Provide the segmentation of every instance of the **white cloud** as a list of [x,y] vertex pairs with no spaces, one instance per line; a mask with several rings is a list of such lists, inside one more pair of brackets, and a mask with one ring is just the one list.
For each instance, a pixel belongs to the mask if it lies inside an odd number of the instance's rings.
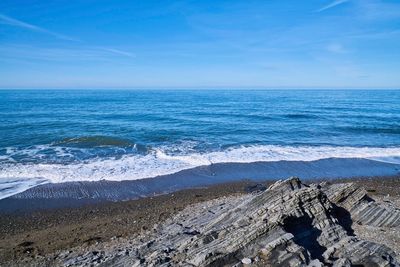
[[24,22],[8,16],[1,14],[0,15],[0,23],[22,28],[29,30],[46,34],[50,35],[59,39],[70,41],[80,41],[76,39],[68,36],[56,33],[40,27]]
[[383,1],[377,0],[359,0],[356,2],[358,11],[358,16],[363,19],[374,20],[394,20],[400,18],[400,3]]
[[326,49],[330,52],[338,54],[342,54],[347,52],[345,48],[341,44],[337,43],[332,43],[328,45],[327,45]]
[[334,0],[334,1],[327,5],[315,11],[317,12],[321,12],[332,8],[345,3],[349,1],[350,0]]
[[109,48],[101,47],[99,49],[110,52],[116,54],[128,57],[135,58],[136,56],[135,54],[128,52],[113,48]]
[[[83,41],[76,38],[57,33],[46,29],[26,22],[7,16],[3,14],[0,14],[0,24],[5,24],[10,25],[16,27],[23,28],[28,30],[45,34],[49,35],[62,40],[73,42],[78,42],[83,43]],[[115,55],[123,56],[133,58],[135,57],[135,55],[129,52],[123,51],[118,49],[105,47],[93,47],[90,49],[96,49],[105,51],[111,53]]]

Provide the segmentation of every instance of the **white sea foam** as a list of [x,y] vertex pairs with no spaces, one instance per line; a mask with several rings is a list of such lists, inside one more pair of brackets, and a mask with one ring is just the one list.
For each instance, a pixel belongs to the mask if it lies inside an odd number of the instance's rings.
[[41,178],[0,178],[0,199],[2,199],[16,194],[24,191],[28,189],[36,186],[42,184],[49,183],[49,181],[45,179]]
[[[14,179],[24,185],[16,185],[17,193],[36,185],[35,183],[27,182],[29,179],[36,180],[40,179],[41,183],[45,181],[56,183],[72,181],[91,181],[108,180],[115,181],[140,179],[175,173],[182,170],[210,164],[231,162],[236,163],[248,163],[262,161],[278,161],[282,160],[293,161],[312,161],[327,158],[363,158],[400,164],[400,147],[385,148],[357,147],[340,147],[322,146],[318,147],[306,146],[295,147],[268,145],[260,146],[245,146],[207,153],[182,152],[177,154],[170,154],[161,149],[154,150],[146,155],[130,154],[117,158],[98,158],[83,162],[67,164],[32,164],[12,163],[0,165],[0,183]],[[0,185],[0,199],[5,197],[2,192]],[[9,187],[6,196],[11,195]],[[20,180],[21,176],[25,179]]]

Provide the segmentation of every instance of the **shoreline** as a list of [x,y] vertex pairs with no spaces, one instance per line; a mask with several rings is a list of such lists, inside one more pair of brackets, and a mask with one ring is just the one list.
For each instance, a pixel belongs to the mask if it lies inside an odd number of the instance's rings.
[[[172,193],[133,200],[96,203],[73,208],[62,208],[45,210],[22,214],[0,214],[0,227],[1,231],[0,250],[0,262],[13,261],[26,257],[30,258],[53,253],[75,247],[85,248],[96,243],[106,242],[114,239],[135,237],[153,225],[161,222],[181,211],[186,207],[194,204],[214,199],[240,195],[256,190],[265,189],[274,181],[254,181],[244,180],[239,182],[224,183],[201,188],[182,190]],[[400,185],[400,175],[390,177],[348,178],[328,181],[334,183],[353,182],[365,188],[369,195],[383,197],[388,196],[399,199],[400,193],[397,189]],[[325,179],[318,179],[319,183]],[[309,179],[308,183],[313,182]]]
[[86,181],[42,184],[6,198],[0,200],[0,213],[21,213],[52,208],[55,209],[68,207],[72,208],[90,204],[112,201],[130,200],[165,194],[191,188],[205,187],[223,183],[237,182],[246,179],[253,181],[277,180],[295,176],[305,181],[322,178],[327,180],[334,179],[365,177],[387,177],[400,175],[400,164],[389,163],[357,158],[330,158],[313,161],[287,161],[240,163],[220,163],[183,170],[176,173],[149,178],[135,180],[113,181],[104,180],[98,181]]

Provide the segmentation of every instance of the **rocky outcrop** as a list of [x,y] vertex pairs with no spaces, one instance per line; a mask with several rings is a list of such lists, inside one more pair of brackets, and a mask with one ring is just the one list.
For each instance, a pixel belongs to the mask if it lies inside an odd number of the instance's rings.
[[[345,184],[322,184],[323,190],[336,208],[339,213],[337,217],[341,220],[341,224],[347,227],[350,233],[356,235],[360,238],[382,244],[384,244],[394,250],[397,255],[400,255],[400,202],[398,198],[383,196],[375,196],[376,200],[368,197],[366,190],[351,183]],[[341,210],[351,216],[341,216]]]
[[388,201],[383,203],[378,203],[368,196],[366,190],[351,183],[345,184],[325,185],[324,190],[331,201],[338,206],[348,210],[351,214],[352,221],[358,224],[380,227],[400,227],[400,209]]
[[336,266],[400,266],[395,253],[386,246],[361,239],[354,235],[351,227],[353,219],[362,223],[395,227],[398,223],[398,209],[389,205],[376,203],[368,197],[365,191],[351,184],[327,185],[306,185],[296,178],[277,182],[265,191],[239,196],[221,198],[189,207],[164,223],[157,225],[146,234],[132,240],[118,241],[100,245],[85,253],[64,253],[56,257],[57,263],[66,266],[90,266],[94,265],[105,266]]
[[353,218],[363,223],[390,226],[396,226],[398,222],[398,210],[386,205],[374,203],[367,195],[365,191],[351,184],[305,186],[298,178],[276,182],[266,191],[234,198],[214,200],[187,209],[162,225],[156,226],[151,233],[135,240],[131,240],[130,244],[118,245],[94,256],[90,253],[77,258],[68,257],[62,262],[66,265],[86,265],[96,263],[105,265],[136,266],[250,266],[349,266],[355,265],[366,266],[398,266],[395,253],[385,246],[360,239],[352,235],[351,224]]

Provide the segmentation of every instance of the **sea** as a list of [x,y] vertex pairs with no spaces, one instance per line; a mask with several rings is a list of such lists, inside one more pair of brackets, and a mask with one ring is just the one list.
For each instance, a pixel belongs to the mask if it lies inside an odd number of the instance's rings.
[[222,163],[236,163],[249,164],[257,162],[309,162],[334,159],[364,159],[396,165],[400,164],[400,90],[194,90],[42,90],[0,90],[0,200],[41,184],[80,181],[96,181],[105,180],[116,181],[144,179],[171,174],[198,167]]

